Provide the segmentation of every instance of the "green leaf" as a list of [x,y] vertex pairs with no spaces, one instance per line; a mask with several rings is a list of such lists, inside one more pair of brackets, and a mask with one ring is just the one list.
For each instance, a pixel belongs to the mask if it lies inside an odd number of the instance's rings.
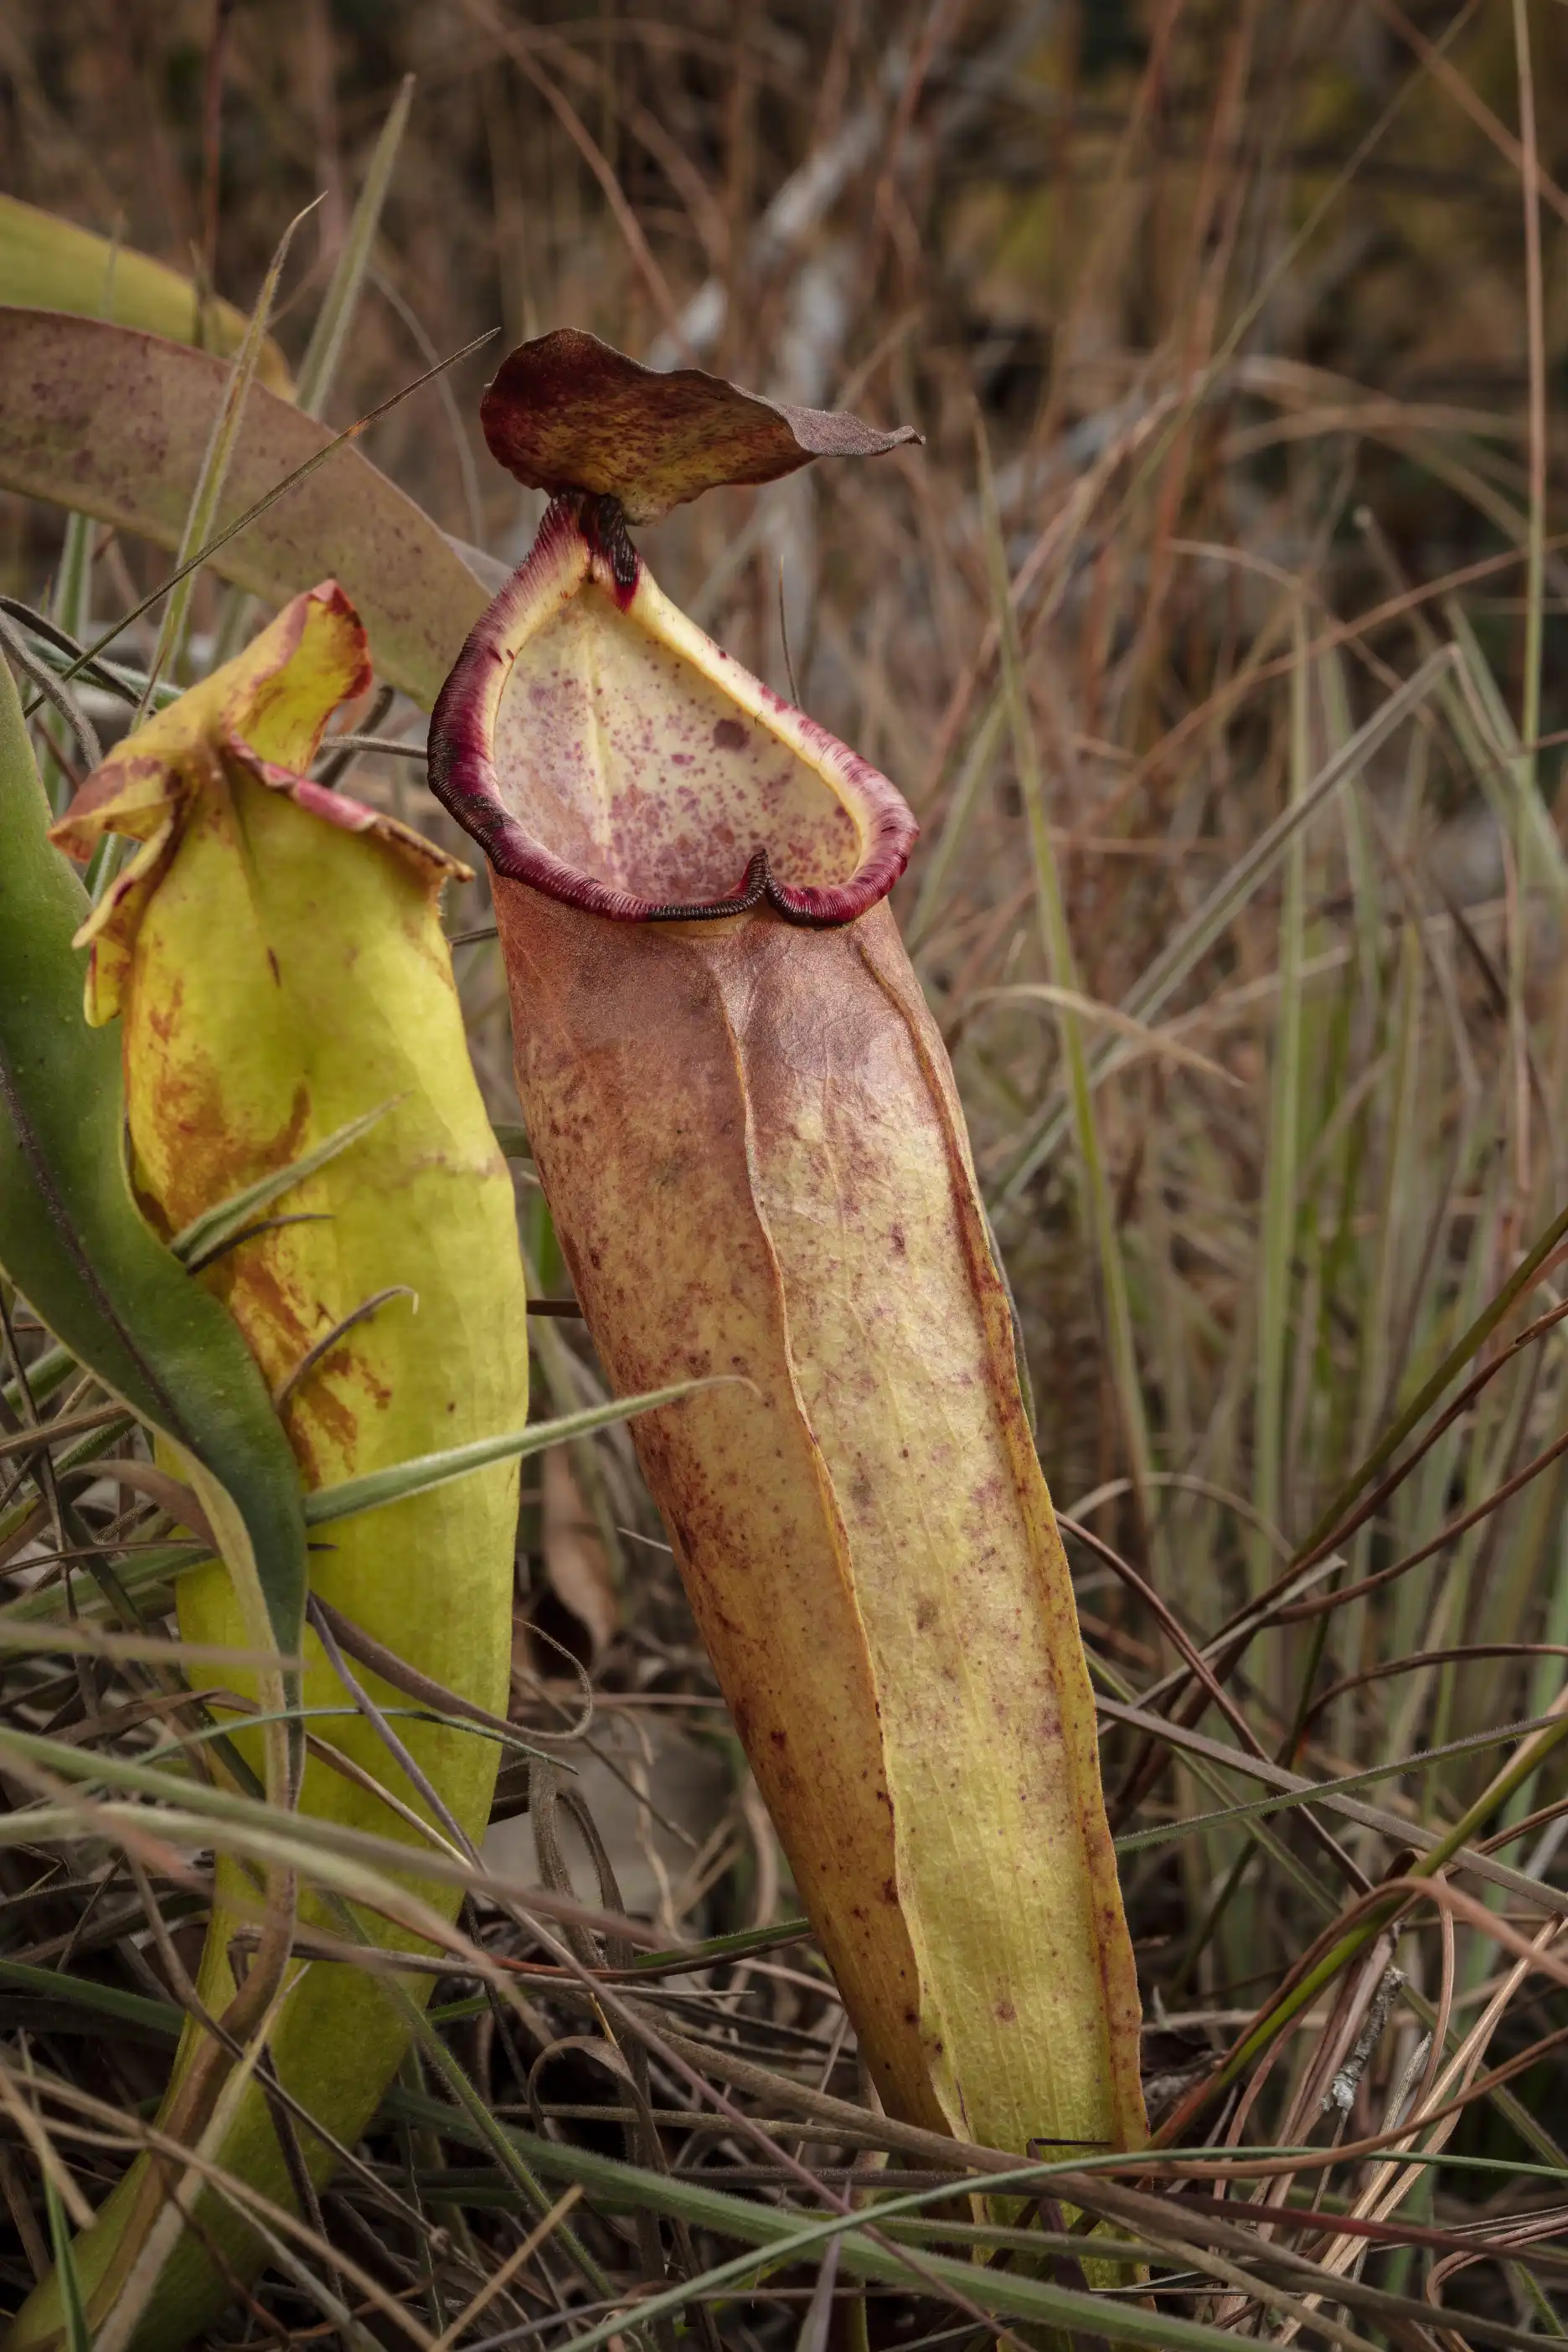
[[[195,286],[175,269],[11,196],[0,194],[0,303],[39,307],[98,319],[108,310],[113,322],[189,344],[201,339],[219,358],[232,353],[245,339],[246,316],[226,301],[210,300],[204,310]],[[259,381],[282,396],[289,392],[289,374],[281,351],[269,338],[263,345],[258,371]]]
[[316,1491],[304,1498],[306,1521],[311,1528],[396,1502],[463,1476],[501,1460],[530,1455],[659,1407],[674,1403],[704,1389],[729,1383],[738,1376],[720,1376],[680,1382],[515,1431],[418,1457]]
[[226,1309],[193,1283],[143,1220],[131,1193],[122,1158],[122,1094],[118,1033],[89,1029],[81,1013],[82,962],[70,942],[89,903],[71,868],[47,840],[48,812],[9,669],[0,663],[0,1263],[59,1341],[139,1418],[184,1450],[224,1538],[225,1559],[251,1606],[251,1637],[292,1655],[300,1646],[308,1571],[298,1469],[257,1367]]
[[[89,514],[171,551],[178,550],[229,373],[214,356],[100,320],[37,310],[0,309],[0,487]],[[212,555],[208,569],[274,606],[328,576],[340,581],[367,629],[377,674],[428,709],[499,580],[484,582],[429,518],[347,442],[308,478]],[[218,522],[226,526],[333,440],[328,429],[257,384],[227,471]]]

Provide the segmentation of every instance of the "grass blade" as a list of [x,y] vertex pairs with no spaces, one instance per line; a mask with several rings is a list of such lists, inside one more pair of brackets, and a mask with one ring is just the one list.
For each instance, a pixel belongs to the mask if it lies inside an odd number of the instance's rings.
[[296,402],[303,414],[320,419],[330,396],[344,347],[352,330],[415,91],[416,76],[406,73],[377,142],[346,236],[300,367],[296,388]]
[[1005,695],[998,694],[993,700],[970,743],[937,840],[924,861],[919,893],[906,929],[906,945],[912,956],[929,932],[948,885],[951,871],[997,749],[1009,713]]
[[1121,1243],[1094,1107],[1079,1002],[1081,997],[1049,820],[987,444],[977,420],[976,441],[986,557],[994,614],[999,635],[1005,699],[1029,833],[1042,940],[1068,1079],[1084,1202],[1099,1263],[1110,1356],[1138,1513],[1147,1538],[1152,1528],[1149,1480],[1154,1465],[1137,1360]]
[[67,2352],[92,2352],[92,2340],[87,2319],[85,2302],[74,2257],[71,2231],[53,2176],[47,2168],[42,2179],[51,2247],[60,2284],[60,2295]]
[[[1306,882],[1304,835],[1298,827],[1286,843],[1279,941],[1279,999],[1269,1076],[1268,1125],[1258,1260],[1257,1395],[1255,1414],[1253,1501],[1259,1515],[1269,1526],[1281,1526],[1286,1431],[1288,1350],[1298,1208],[1298,1173],[1301,1093],[1302,990]],[[1306,657],[1304,617],[1299,606],[1294,620],[1296,661],[1290,675],[1291,709],[1289,810],[1297,807],[1310,788],[1308,720],[1310,670]],[[1259,1540],[1251,1547],[1251,1574],[1255,1591],[1271,1580],[1274,1560],[1268,1546]]]
[[[69,636],[79,643],[90,628],[91,579],[97,528],[89,517],[74,513],[68,517],[51,616]],[[71,781],[61,762],[51,755],[44,762],[44,779],[54,814],[61,814],[72,793]],[[68,748],[66,737],[58,725],[46,719],[43,730],[51,746],[63,751]]]
[[211,536],[238,439],[280,279],[294,234],[314,204],[290,220],[273,255],[247,331],[237,355],[199,471],[182,534],[175,570],[149,671],[148,684],[135,723],[144,716],[153,689],[166,668],[177,667],[184,651],[184,638],[200,554]]
[[[1291,837],[1352,778],[1360,773],[1388,737],[1430,698],[1441,679],[1452,673],[1456,656],[1446,647],[1427,659],[1408,681],[1387,698],[1343,748],[1331,758],[1304,794],[1283,812],[1227,873],[1150,965],[1120,1008],[1140,1022],[1150,1023],[1224,933],[1237,912],[1250,900],[1281,857]],[[1066,1100],[1058,1097],[1047,1105],[999,1177],[991,1204],[994,1211],[1007,1204],[1058,1147],[1071,1115]],[[1089,1060],[1090,1083],[1097,1086],[1124,1057],[1124,1049],[1113,1044]]]
[[394,1097],[342,1126],[310,1152],[259,1179],[204,1213],[173,1238],[169,1245],[174,1255],[191,1271],[196,1271],[232,1240],[247,1224],[291,1190],[353,1146],[395,1106]]
[[708,1388],[732,1383],[738,1376],[720,1376],[677,1383],[500,1435],[426,1455],[310,1493],[304,1499],[306,1524],[314,1527],[392,1504],[462,1477],[499,1461],[529,1455],[682,1400]]

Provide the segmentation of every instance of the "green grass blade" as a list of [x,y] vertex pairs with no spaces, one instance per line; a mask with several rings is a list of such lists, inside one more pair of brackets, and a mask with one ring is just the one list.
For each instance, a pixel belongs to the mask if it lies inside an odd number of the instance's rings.
[[177,2038],[184,2025],[184,2012],[174,2003],[159,2001],[59,1969],[38,1967],[0,1957],[0,1981],[49,1998],[69,2000],[87,2010],[163,2036]]
[[1532,1244],[1522,1259],[1443,1358],[1442,1361],[1334,1496],[1298,1557],[1304,1559],[1317,1549],[1364,1487],[1384,1468],[1457,1377],[1504,1320],[1514,1305],[1532,1288],[1541,1271],[1568,1236],[1568,1205],[1564,1206]]
[[[13,1647],[10,1629],[54,1623],[70,1615],[85,1625],[106,1622],[101,1588],[86,1570],[72,1570],[68,1582],[42,1586],[23,1594],[0,1610],[0,1645]],[[211,1556],[199,1546],[152,1547],[115,1564],[116,1581],[128,1599],[138,1600],[173,1583],[189,1569],[210,1564]]]
[[[55,1345],[47,1349],[27,1366],[27,1389],[35,1404],[45,1401],[65,1384],[75,1367],[75,1360],[67,1349]],[[0,1385],[0,1396],[12,1412],[21,1412],[22,1394],[19,1383],[13,1380]]]
[[742,1958],[812,1934],[811,1922],[804,1916],[797,1916],[758,1928],[740,1930],[707,1938],[694,1945],[634,1956],[630,1965],[634,1969],[664,1969],[673,1959],[693,1967]]
[[[1247,2033],[1204,2086],[1205,2102],[1221,2093],[1263,2054],[1405,1905],[1409,1898],[1401,1893],[1369,1907],[1310,1970],[1306,1971]],[[1512,1759],[1459,1819],[1407,1864],[1407,1876],[1434,1876],[1460,1852],[1479,1827],[1535,1774],[1568,1736],[1568,1719],[1558,1718],[1532,1732],[1521,1744]]]
[[87,2318],[85,2299],[75,2261],[70,2226],[52,2175],[47,2168],[42,2179],[51,2247],[58,2277],[66,2352],[92,2352],[92,2339]]
[[998,694],[988,708],[971,740],[934,846],[924,860],[919,893],[906,929],[906,945],[912,956],[930,929],[946,891],[952,865],[962,845],[982,788],[988,774],[1009,715],[1006,696]]
[[[47,635],[39,625],[37,617],[10,600],[7,608],[27,635],[30,649],[44,666],[63,677],[68,676],[80,683],[99,688],[135,709],[144,703],[154,711],[169,707],[183,689],[165,682],[150,683],[147,674],[127,664],[89,657],[79,636],[53,626]],[[68,530],[73,523],[88,523],[89,518],[75,514],[68,519]]]
[[174,1236],[169,1245],[174,1255],[191,1271],[199,1268],[254,1220],[295,1186],[318,1171],[354,1144],[395,1106],[395,1097],[344,1124],[310,1152],[259,1179],[204,1213]]
[[[1080,1015],[1058,998],[1058,1027],[1068,1083],[1084,1199],[1100,1268],[1110,1357],[1139,1514],[1146,1533],[1150,1530],[1149,1480],[1154,1465],[1137,1360],[1121,1241],[1094,1107]],[[990,460],[983,427],[977,424],[976,443],[988,576],[1000,646],[1005,700],[1029,832],[1041,932],[1049,979],[1058,990],[1081,994],[1051,831]]]
[[84,637],[90,623],[91,577],[97,529],[89,517],[75,514],[68,518],[51,614],[60,626],[79,640]]
[[[414,76],[405,78],[373,156],[370,170],[312,332],[296,386],[296,404],[301,414],[319,420],[325,407],[355,316],[388,184],[406,121],[414,86]],[[237,655],[256,624],[254,600],[239,589],[229,589],[227,604],[216,634],[214,667]]]
[[[401,2012],[413,2038],[430,2064],[447,2083],[461,2112],[537,2218],[542,2220],[552,2202],[514,2135],[495,2116],[453,2051],[436,2031],[424,2008],[413,2000],[395,1978],[386,1980],[387,1996]],[[610,2280],[574,2231],[567,2227],[560,2231],[561,2245],[574,2259],[595,2291],[609,2300],[612,2292]],[[350,1929],[354,1924],[345,1913],[342,1925]]]
[[379,137],[296,383],[296,402],[302,413],[316,419],[322,415],[353,326],[414,95],[415,76],[406,74]]
[[[1395,1757],[1356,1772],[1228,1805],[1212,1812],[1153,1825],[1118,1836],[1114,1842],[1119,1854],[1146,1851],[1228,1823],[1270,1817],[1280,1811],[1320,1803],[1338,1811],[1332,1801],[1388,1780],[1420,1775],[1456,1757],[1475,1755],[1491,1748],[1510,1743],[1524,1732],[1541,1728],[1548,1719],[1544,1711],[1526,1723],[1508,1722],[1408,1756]],[[1526,1874],[1512,1873],[1512,1893],[1526,1896],[1532,1884]],[[1236,1769],[1246,1774],[1248,1760],[1237,1750]]]
[[500,1461],[526,1456],[680,1401],[713,1386],[731,1384],[736,1376],[719,1376],[680,1382],[500,1435],[415,1458],[310,1494],[303,1504],[307,1525],[314,1527],[395,1503],[467,1475]]
[[[866,2234],[952,2198],[945,2183],[879,2200],[872,2210],[816,2219],[763,2205],[676,2175],[658,2174],[510,2126],[508,2135],[541,2176],[582,2184],[611,2209],[650,2211],[759,2250],[770,2269],[805,2259],[837,2236],[843,2238],[842,2268],[856,2277],[909,2290],[917,2284],[908,2257],[893,2243],[879,2244]],[[926,2281],[991,2314],[1112,2343],[1149,2347],[1152,2352],[1234,2352],[1235,2335],[1215,2326],[987,2265],[922,2251],[919,2267]],[[589,2352],[628,2325],[681,2306],[697,2290],[756,2275],[759,2252],[739,2257],[658,2297],[643,2300],[563,2347],[561,2352]],[[452,2137],[473,2138],[475,2129],[447,2105],[398,2089],[389,2103],[394,2111]],[[986,2175],[981,2184],[987,2194],[1048,2191],[1053,2178],[1083,2167],[1039,2163]]]
[[[367,629],[377,674],[428,709],[490,593],[432,520],[352,446],[370,424],[428,379],[429,371],[337,436],[256,384],[228,471],[227,522],[197,551],[200,563],[274,606],[328,575],[337,577]],[[0,486],[91,515],[171,551],[179,547],[228,372],[207,353],[137,336],[102,321],[38,311],[0,310]],[[146,437],[156,427],[161,463],[146,465]],[[165,578],[148,603],[173,587]],[[310,498],[291,495],[310,480]],[[111,637],[89,649],[96,658]]]
[[[1283,811],[1215,886],[1191,919],[1184,924],[1128,993],[1120,1009],[1140,1022],[1151,1022],[1219,939],[1278,864],[1291,838],[1347,782],[1361,772],[1389,736],[1430,698],[1441,680],[1451,673],[1455,656],[1447,647],[1431,656],[1321,768],[1307,793]],[[1061,1143],[1071,1113],[1064,1098],[1047,1104],[998,1179],[991,1204],[994,1210],[1009,1202]],[[1089,1058],[1090,1083],[1097,1084],[1127,1055],[1128,1047],[1114,1042]]]
[[163,614],[149,673],[148,691],[136,716],[140,724],[152,689],[166,669],[177,669],[182,657],[200,552],[211,537],[237,445],[282,273],[296,230],[312,205],[297,215],[285,228],[265,278],[247,334],[236,356],[193,492],[179,546],[174,580]]
[[[68,517],[51,615],[72,638],[83,640],[90,625],[91,575],[97,527],[89,517],[74,513]],[[51,713],[43,719],[43,733],[51,749],[43,761],[44,780],[53,812],[59,815],[72,795],[72,785],[63,763],[52,754],[57,750],[69,755],[72,747],[68,730],[58,714]]]
[[1442,608],[1461,657],[1460,677],[1471,691],[1471,717],[1477,722],[1474,758],[1477,782],[1519,859],[1521,887],[1547,887],[1560,907],[1568,896],[1568,857],[1538,784],[1536,754],[1522,740],[1464,608],[1457,599],[1447,599]]
[[[1286,1436],[1288,1350],[1297,1221],[1301,1078],[1302,995],[1306,881],[1304,834],[1298,827],[1286,844],[1279,940],[1279,996],[1269,1086],[1268,1124],[1258,1267],[1257,1397],[1255,1406],[1253,1504],[1270,1527],[1282,1525],[1283,1465]],[[1308,720],[1310,670],[1306,657],[1304,617],[1299,606],[1294,619],[1295,661],[1290,673],[1291,709],[1289,808],[1298,806],[1310,788]],[[1260,1539],[1251,1547],[1251,1581],[1256,1591],[1273,1577],[1273,1554]]]

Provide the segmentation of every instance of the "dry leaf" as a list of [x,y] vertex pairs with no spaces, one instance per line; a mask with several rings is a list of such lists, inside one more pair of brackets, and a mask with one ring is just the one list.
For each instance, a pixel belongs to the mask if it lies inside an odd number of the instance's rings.
[[616,497],[631,522],[648,522],[715,486],[768,483],[823,457],[873,457],[921,437],[910,426],[881,432],[853,415],[792,406],[754,394],[700,370],[652,371],[586,332],[564,328],[517,348],[503,362],[481,403],[481,421],[492,455],[527,486],[556,494],[574,490]]
[[546,1574],[555,1597],[586,1632],[589,1646],[588,1667],[595,1666],[618,1629],[621,1614],[604,1543],[580,1490],[568,1447],[553,1446],[544,1454],[542,1473],[542,1551]]

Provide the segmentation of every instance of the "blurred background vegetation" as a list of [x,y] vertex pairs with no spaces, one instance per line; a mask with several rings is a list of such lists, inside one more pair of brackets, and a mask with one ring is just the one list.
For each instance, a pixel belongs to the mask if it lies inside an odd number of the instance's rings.
[[[924,449],[702,501],[645,535],[654,571],[700,625],[896,779],[924,832],[896,905],[958,1072],[1033,1370],[1042,1457],[1065,1512],[1097,1675],[1111,1696],[1172,1696],[1176,1630],[1204,1641],[1336,1524],[1335,1499],[1568,1197],[1563,833],[1568,12],[1554,0],[638,0],[529,11],[507,0],[12,0],[0,17],[0,187],[170,260],[247,307],[289,218],[326,192],[295,248],[275,331],[297,362],[376,138],[408,74],[414,102],[330,418],[343,425],[479,331],[498,338],[371,428],[367,451],[457,536],[515,563],[540,509],[484,453],[477,394],[509,344],[570,322],[663,366],[694,361],[775,395],[919,425]],[[1473,1363],[1495,1373],[1335,1549],[1310,1596],[1223,1668],[1248,1738],[1321,1778],[1487,1735],[1378,1794],[1396,1814],[1439,1832],[1488,1788],[1500,1729],[1558,1701],[1568,1640],[1560,1327],[1503,1360],[1500,1343],[1556,1303],[1552,1263]],[[1232,1823],[1124,1863],[1146,1988],[1221,2037],[1394,1849],[1384,1830],[1345,1825],[1339,1881],[1293,1816],[1258,1844]],[[700,1675],[660,1554],[605,1532],[597,1565],[554,1566],[533,1537],[529,1607],[614,1689]],[[1448,1937],[1413,1930],[1400,1964],[1466,2030],[1450,2089],[1548,2031],[1563,1996],[1492,2011],[1499,1952],[1473,1924]],[[1229,1790],[1189,1754],[1151,1777],[1133,1735],[1112,1729],[1106,1759],[1118,1829],[1204,1811]],[[483,939],[459,951],[473,1047],[497,1118],[515,1118],[499,962]],[[1473,2148],[1550,2144],[1561,2061],[1548,2053],[1464,2124]],[[58,515],[0,497],[0,585],[37,599],[59,557]],[[1562,1820],[1552,1767],[1500,1819],[1519,1866],[1550,1879]],[[1407,2008],[1355,2083],[1355,2129],[1376,2129],[1423,2030]],[[163,559],[113,541],[99,551],[98,618],[162,575]],[[1316,2116],[1309,2036],[1259,2108],[1284,2139]],[[432,832],[443,822],[407,768],[366,781]],[[530,1237],[549,1280],[549,1227],[535,1199]],[[477,885],[452,928],[483,925]]]

